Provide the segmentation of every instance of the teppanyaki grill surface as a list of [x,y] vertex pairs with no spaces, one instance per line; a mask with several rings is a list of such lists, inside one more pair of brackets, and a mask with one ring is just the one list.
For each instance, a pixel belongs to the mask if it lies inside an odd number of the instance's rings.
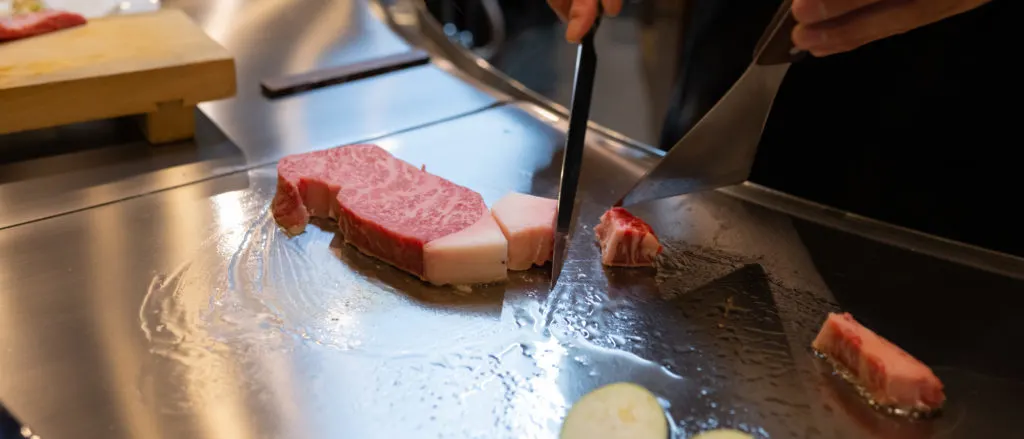
[[[109,438],[148,437],[554,437],[567,408],[589,390],[618,380],[639,383],[664,399],[679,436],[721,426],[741,428],[762,437],[877,438],[964,438],[1013,436],[1021,405],[1020,361],[1007,354],[1023,337],[1012,324],[1024,283],[822,226],[718,192],[659,201],[634,209],[657,230],[666,250],[656,270],[604,269],[593,235],[593,226],[614,198],[654,161],[650,156],[595,136],[586,151],[580,186],[580,221],[559,288],[549,294],[546,268],[513,274],[511,281],[466,293],[427,285],[342,244],[328,224],[289,239],[275,225],[267,210],[278,182],[272,165],[0,231],[0,277],[5,287],[0,329],[0,370],[32,372],[0,375],[0,400],[43,437]],[[479,191],[489,205],[511,190],[552,197],[557,186],[561,133],[517,106],[504,106],[381,139],[395,156]],[[810,352],[810,343],[829,310],[851,310],[859,320],[928,363],[946,384],[949,406],[941,417],[924,422],[893,418],[870,409]]]
[[900,345],[928,364],[948,366],[1007,379],[1024,378],[1024,357],[1010,354],[1007,346],[1024,346],[1024,328],[1015,322],[1024,306],[1024,281],[1001,276],[926,256],[810,223],[796,222],[796,227],[803,243],[813,258],[819,272],[842,308],[854,314],[862,323],[888,338],[901,341]]
[[[739,296],[769,289],[777,307],[766,301],[753,309],[780,314],[807,399],[787,389],[785,377],[773,384],[774,398],[781,398],[795,414],[810,411],[817,422],[801,423],[811,437],[879,437],[888,438],[987,437],[1003,434],[1013,425],[1013,412],[1022,408],[1015,395],[1024,390],[1024,361],[1007,347],[1024,344],[1024,328],[1014,323],[1024,305],[1024,280],[950,262],[945,258],[930,256],[871,238],[839,230],[716,193],[707,193],[676,200],[666,200],[646,213],[656,231],[672,230],[673,217],[693,222],[672,235],[687,236],[679,249],[667,237],[666,254],[659,266],[658,290],[662,295],[688,291],[683,298],[705,288],[726,285]],[[866,325],[930,365],[945,384],[949,401],[941,418],[925,421],[911,421],[882,414],[871,408],[826,363],[813,355],[809,345],[829,309],[849,311]],[[747,354],[743,363],[764,369],[787,364],[785,357],[777,355],[765,363]],[[714,325],[694,322],[695,309],[655,321],[683,321],[706,329]],[[609,275],[609,285],[631,285],[633,291],[645,289],[637,279],[615,280],[624,274]],[[765,318],[751,320],[760,324],[745,327],[761,329],[760,338],[768,334]],[[733,304],[718,303],[720,318]],[[665,267],[684,267],[670,276]],[[742,392],[756,392],[756,386],[746,385]],[[646,315],[668,312],[659,307]],[[719,377],[722,382],[735,382],[734,378]]]

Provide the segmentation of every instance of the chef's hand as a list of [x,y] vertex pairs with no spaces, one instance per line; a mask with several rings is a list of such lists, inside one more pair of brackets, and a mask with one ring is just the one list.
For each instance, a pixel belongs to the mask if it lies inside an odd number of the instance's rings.
[[792,34],[794,45],[816,56],[823,56],[852,50],[871,42],[909,31],[976,8],[991,0],[793,0],[792,11],[798,23]]
[[616,16],[621,12],[623,0],[546,0],[561,20],[569,22],[565,37],[569,42],[578,43],[591,28],[597,17],[599,1],[603,8],[604,16]]

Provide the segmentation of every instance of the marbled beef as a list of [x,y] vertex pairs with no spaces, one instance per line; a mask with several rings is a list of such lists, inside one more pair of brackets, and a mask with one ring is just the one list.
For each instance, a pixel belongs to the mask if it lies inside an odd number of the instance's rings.
[[276,222],[290,234],[298,234],[304,230],[311,216],[337,219],[344,239],[364,253],[375,257],[437,285],[451,284],[460,285],[491,282],[507,279],[506,261],[507,243],[502,231],[490,214],[480,194],[400,160],[376,145],[351,145],[285,157],[278,164],[278,186],[272,209]]

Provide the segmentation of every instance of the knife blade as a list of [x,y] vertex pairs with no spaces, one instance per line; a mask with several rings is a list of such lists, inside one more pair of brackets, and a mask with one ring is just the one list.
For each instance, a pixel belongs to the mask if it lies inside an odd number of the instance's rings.
[[26,427],[0,402],[0,438],[9,438],[34,437],[38,438],[38,436],[31,436],[31,431]]
[[791,64],[799,60],[804,54],[794,50],[790,35],[796,23],[791,11],[792,0],[785,0],[756,45],[753,61],[746,71],[706,115],[669,150],[667,154],[623,195],[615,205],[624,207],[648,201],[714,189],[744,182],[749,176],[764,127],[780,85]]
[[577,59],[567,135],[563,156],[557,205],[553,247],[551,280],[550,289],[554,289],[559,278],[572,236],[571,232],[576,213],[576,196],[583,158],[589,113],[595,76],[597,59],[594,40],[603,13],[600,9],[592,27],[582,39],[577,52]]

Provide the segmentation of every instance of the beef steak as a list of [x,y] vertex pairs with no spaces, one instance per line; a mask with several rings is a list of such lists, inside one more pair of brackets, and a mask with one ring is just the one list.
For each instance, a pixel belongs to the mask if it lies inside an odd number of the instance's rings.
[[506,239],[490,214],[480,194],[400,160],[376,145],[351,145],[285,157],[278,164],[278,185],[272,209],[275,220],[291,235],[303,232],[311,216],[336,219],[346,241],[362,251],[434,284],[472,284],[506,280]]

